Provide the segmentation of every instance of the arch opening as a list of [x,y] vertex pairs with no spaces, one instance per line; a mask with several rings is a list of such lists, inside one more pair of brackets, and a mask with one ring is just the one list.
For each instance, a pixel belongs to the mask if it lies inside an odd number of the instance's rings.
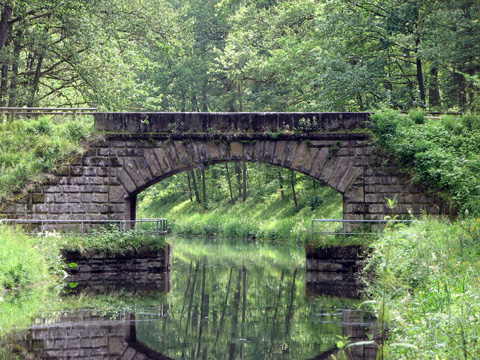
[[263,162],[235,162],[216,162],[205,165],[201,163],[182,172],[178,172],[167,177],[163,177],[140,193],[131,196],[127,201],[132,215],[142,218],[167,217],[172,227],[173,232],[201,235],[215,235],[256,238],[289,238],[304,241],[310,233],[310,222],[312,218],[341,218],[343,214],[343,195],[326,184],[309,176],[285,167],[276,166]]

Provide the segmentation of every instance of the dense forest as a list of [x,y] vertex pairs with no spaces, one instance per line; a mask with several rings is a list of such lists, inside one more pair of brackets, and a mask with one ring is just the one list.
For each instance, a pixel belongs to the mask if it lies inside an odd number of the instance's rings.
[[480,57],[480,2],[473,0],[239,0],[70,0],[9,0],[0,2],[0,61],[1,67],[0,106],[96,106],[103,110],[216,111],[345,111],[370,110],[386,106],[404,110],[413,107],[422,107],[431,111],[475,111],[478,101]]

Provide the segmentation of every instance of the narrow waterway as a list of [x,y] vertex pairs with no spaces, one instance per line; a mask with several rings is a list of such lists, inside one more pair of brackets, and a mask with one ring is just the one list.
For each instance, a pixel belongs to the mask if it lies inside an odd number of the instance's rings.
[[[65,293],[61,297],[63,306],[38,318],[28,331],[17,334],[14,342],[39,358],[58,359],[300,359],[327,359],[336,352],[339,341],[352,343],[367,340],[373,331],[371,315],[358,310],[358,295],[351,298],[332,296],[332,292],[325,291],[325,280],[319,288],[306,279],[319,278],[306,273],[305,252],[303,246],[227,239],[173,238],[173,261],[171,271],[163,274],[154,274],[141,278],[133,274],[126,274],[84,279],[66,279]],[[376,344],[350,347],[352,359],[375,359]],[[333,277],[332,288],[341,285],[338,278]]]

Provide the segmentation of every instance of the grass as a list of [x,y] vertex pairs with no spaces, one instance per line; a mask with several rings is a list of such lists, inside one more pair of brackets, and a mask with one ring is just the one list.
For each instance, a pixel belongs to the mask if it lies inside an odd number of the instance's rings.
[[22,190],[27,184],[42,182],[46,177],[46,173],[51,173],[60,162],[65,161],[73,156],[82,152],[81,142],[87,139],[94,133],[93,126],[93,121],[91,117],[78,117],[74,120],[69,117],[53,117],[43,116],[38,119],[22,120],[15,120],[11,122],[0,122],[0,199],[10,199],[15,192]]
[[476,359],[480,357],[480,346],[478,338],[480,331],[480,286],[477,275],[480,271],[480,218],[472,218],[452,223],[430,219],[421,220],[407,227],[402,226],[387,232],[372,245],[372,250],[365,273],[369,284],[370,294],[377,304],[377,316],[388,323],[390,328],[384,355],[384,359]]
[[52,242],[47,238],[35,238],[24,234],[20,229],[4,226],[0,226],[0,291],[7,289],[11,290],[32,285],[43,282],[51,282],[61,270],[62,263],[59,250],[56,241]]

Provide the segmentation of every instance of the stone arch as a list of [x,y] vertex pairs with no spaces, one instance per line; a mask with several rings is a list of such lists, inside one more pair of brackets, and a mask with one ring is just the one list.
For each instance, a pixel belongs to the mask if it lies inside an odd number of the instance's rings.
[[[234,141],[193,141],[189,142],[175,141],[163,141],[150,148],[145,148],[134,156],[127,156],[118,161],[121,165],[117,171],[120,182],[124,189],[125,209],[125,216],[127,220],[135,220],[136,198],[137,194],[152,185],[173,175],[196,167],[202,164],[211,164],[236,161],[263,162],[300,172],[318,180],[321,184],[329,186],[344,196],[346,202],[351,203],[356,191],[363,182],[363,161],[362,147],[357,144],[359,151],[351,151],[352,144],[348,141],[330,141],[313,144],[307,140],[282,140],[278,141],[268,140],[259,140],[250,142]],[[341,145],[345,148],[340,153]]]

